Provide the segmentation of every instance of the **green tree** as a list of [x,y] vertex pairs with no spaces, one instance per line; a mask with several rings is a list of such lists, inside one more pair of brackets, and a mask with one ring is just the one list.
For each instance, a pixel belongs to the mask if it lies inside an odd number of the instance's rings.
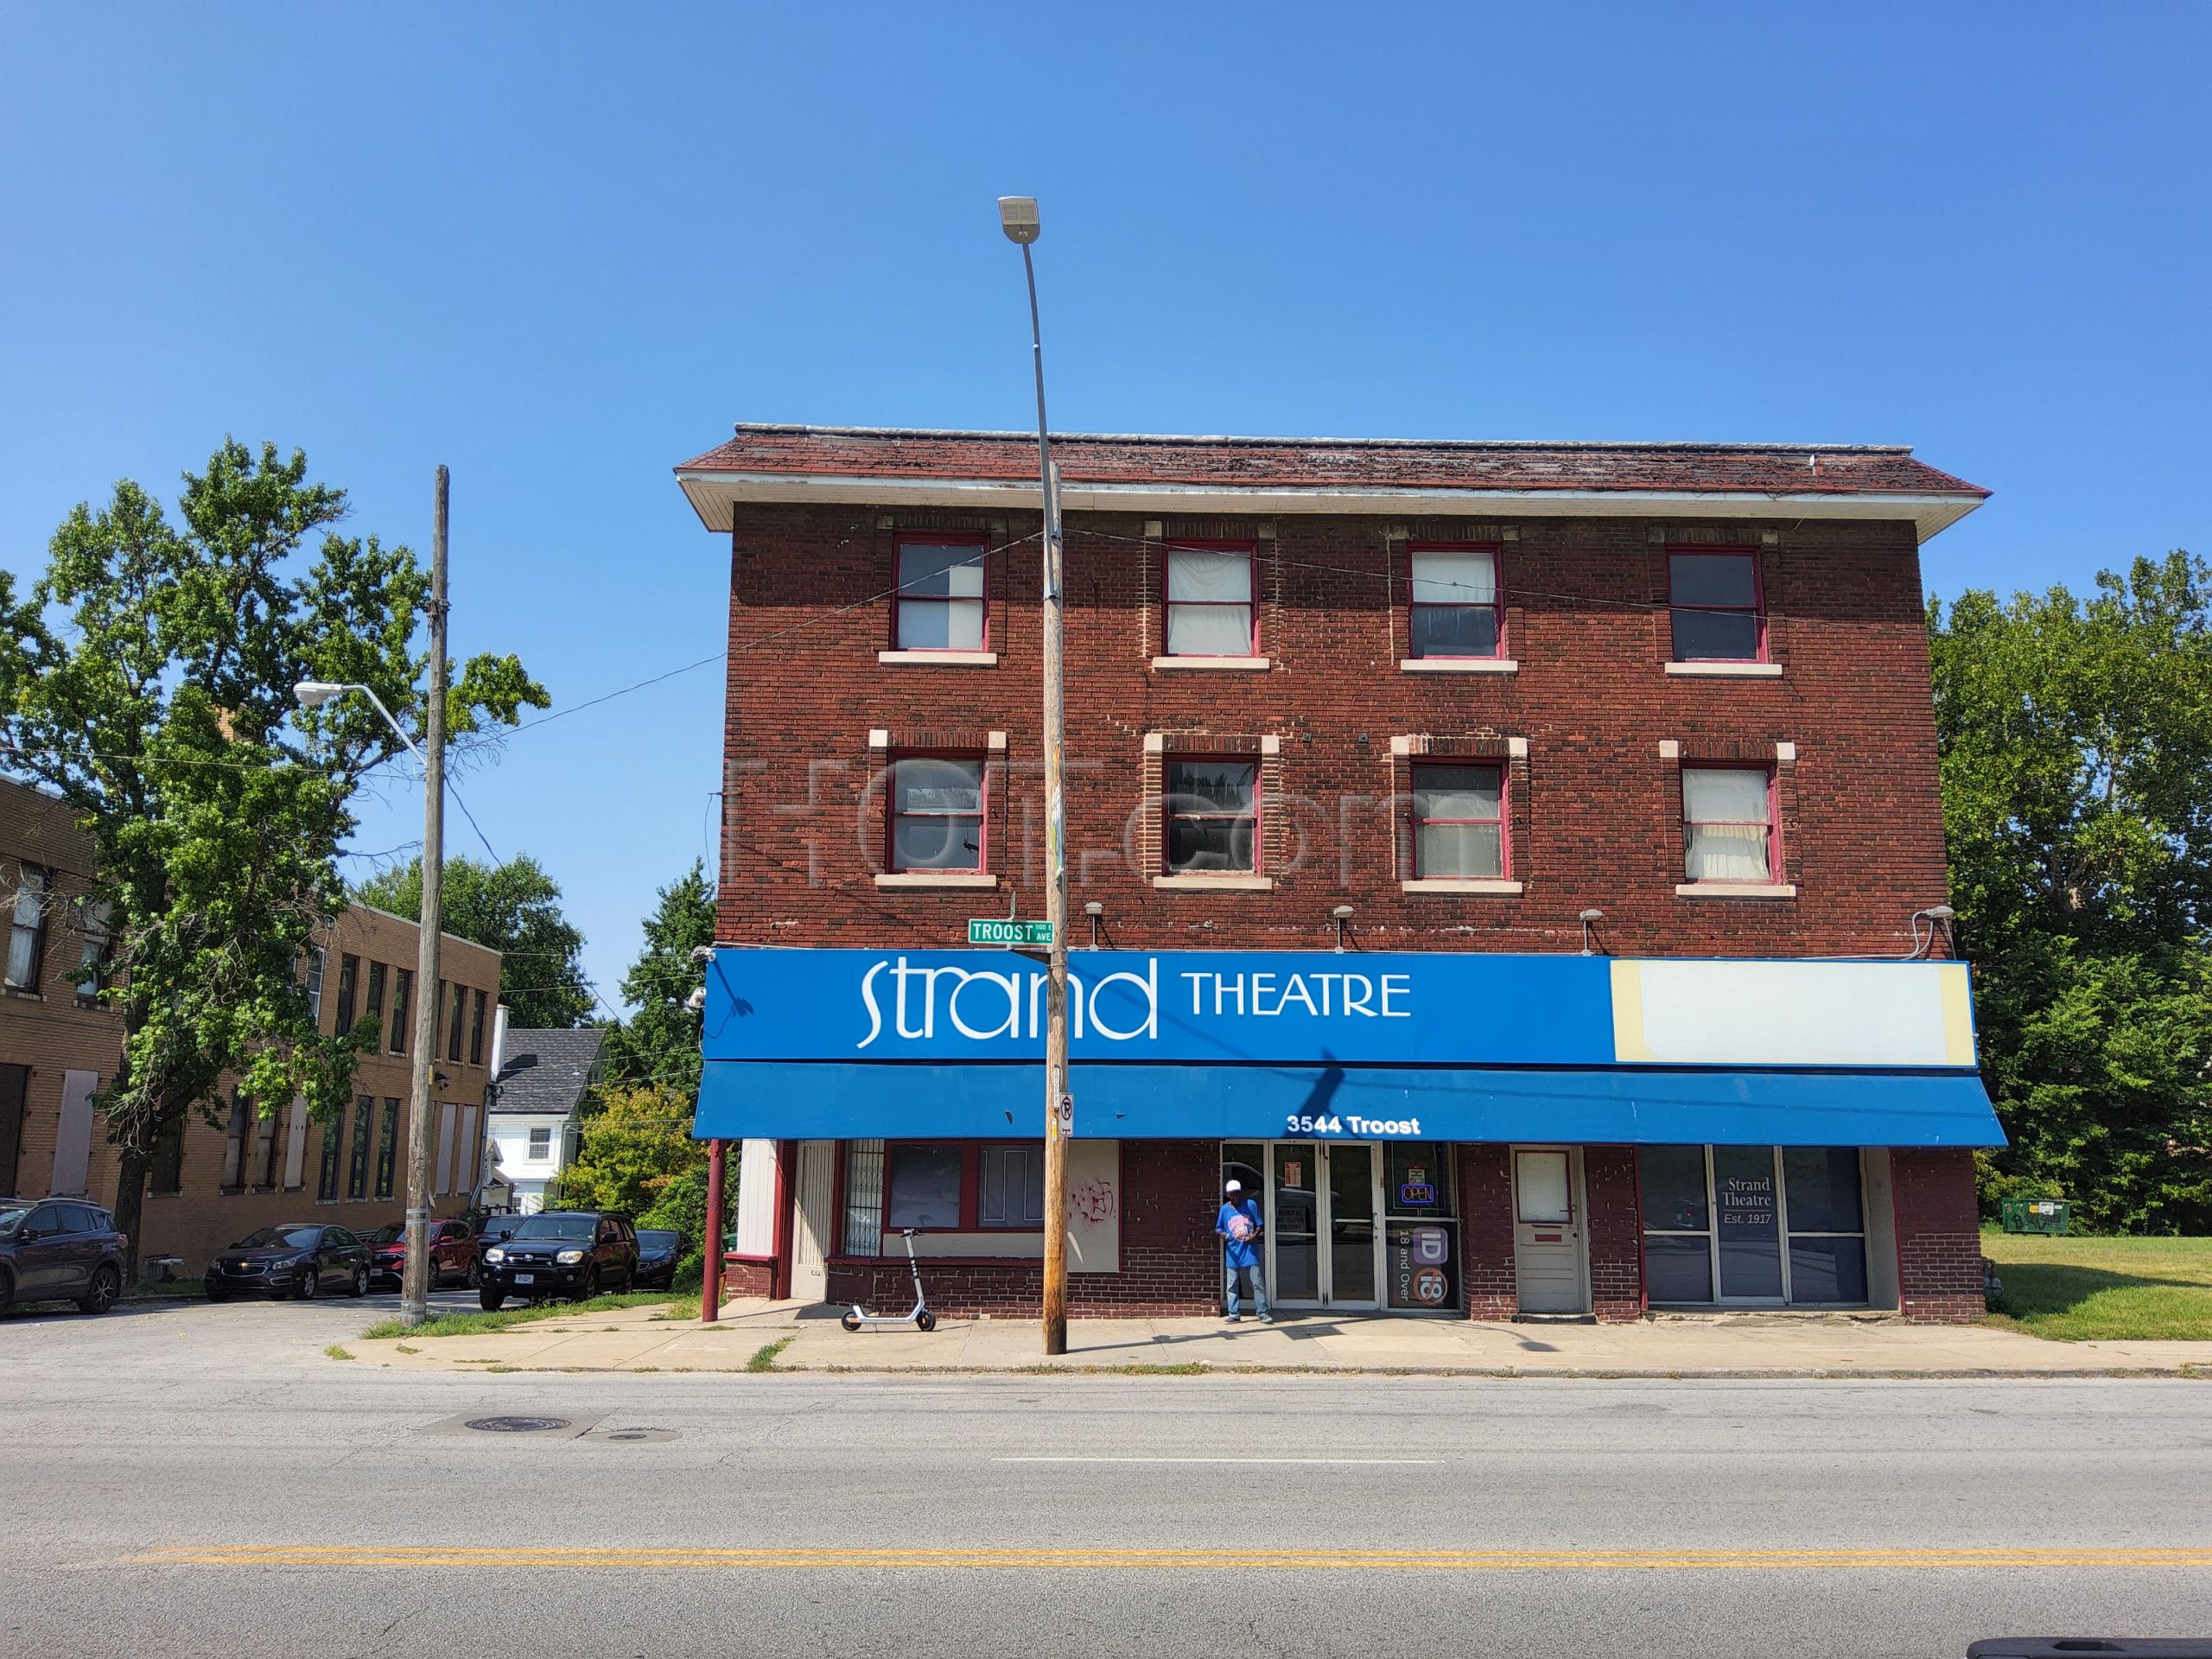
[[[225,1077],[264,1116],[300,1095],[324,1117],[347,1095],[356,1039],[318,1033],[301,976],[306,949],[343,904],[334,850],[354,825],[348,804],[363,778],[404,750],[365,699],[344,697],[313,711],[296,708],[290,690],[302,678],[369,683],[403,723],[421,724],[423,657],[414,647],[429,583],[409,550],[337,535],[345,493],[308,479],[305,456],[226,441],[200,474],[186,474],[176,523],[141,486],[124,480],[102,510],[80,504],[51,538],[48,569],[21,605],[0,591],[0,764],[66,798],[94,844],[99,896],[110,903],[115,988],[103,995],[121,1011],[124,1041],[117,1077],[99,1100],[119,1154],[115,1217],[137,1250],[145,1172],[155,1145],[196,1109],[213,1118],[217,1086]],[[548,700],[515,658],[477,657],[456,676],[448,702],[448,729],[465,734]]]
[[2212,891],[2212,617],[2205,564],[2180,552],[2098,576],[2098,592],[2084,601],[2062,588],[2003,601],[1979,590],[1929,609],[1947,830],[1961,947],[1974,963],[1983,1067],[2012,1145],[1984,1161],[1986,1198],[2009,1190],[2064,1192],[2089,1226],[2164,1233],[2212,1228],[2212,961],[2204,931]]
[[706,1164],[706,1147],[690,1137],[690,1101],[667,1087],[617,1088],[606,1089],[597,1109],[583,1119],[577,1156],[562,1179],[564,1200],[579,1207],[621,1209],[638,1216],[652,1210],[670,1184],[688,1169]]
[[[560,887],[527,855],[518,854],[495,866],[460,855],[447,859],[442,902],[443,931],[502,953],[500,1001],[510,1008],[513,1025],[523,1029],[564,1029],[588,1024],[594,1002],[581,961],[583,936],[562,913]],[[421,911],[422,868],[420,856],[353,887],[351,897],[360,903],[419,921]]]
[[688,1102],[696,1102],[701,1075],[702,1015],[686,1005],[704,983],[705,963],[694,959],[694,950],[713,944],[715,933],[715,890],[696,860],[690,871],[670,887],[660,889],[655,911],[644,920],[644,948],[621,982],[621,997],[635,1012],[609,1036],[607,1072],[611,1081],[639,1084],[658,1082],[667,1084]]

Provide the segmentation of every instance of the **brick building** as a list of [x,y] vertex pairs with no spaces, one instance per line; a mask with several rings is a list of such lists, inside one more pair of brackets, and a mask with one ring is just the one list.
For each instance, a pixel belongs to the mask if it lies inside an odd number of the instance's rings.
[[[1980,1308],[1970,1149],[2002,1140],[1975,1073],[1966,967],[1946,959],[1945,867],[1918,548],[1985,496],[1897,448],[1514,444],[1074,436],[1055,440],[1066,521],[1067,849],[1076,999],[1070,1191],[1072,1311],[1204,1312],[1221,1294],[1214,1211],[1225,1177],[1263,1197],[1270,1286],[1287,1306],[1624,1318],[1652,1306],[1867,1306],[1955,1320]],[[1034,1312],[1042,1243],[1038,964],[964,944],[969,918],[1043,914],[1039,532],[1035,441],[1015,435],[744,426],[677,475],[709,530],[731,537],[731,584],[720,944],[709,982],[700,1135],[746,1141],[732,1273],[742,1288],[898,1304],[908,1226],[947,1311]]]
[[[326,1218],[364,1233],[403,1216],[417,924],[358,905],[342,912],[306,971],[327,1032],[373,1014],[383,1017],[381,1040],[358,1065],[355,1100],[335,1122],[315,1123],[302,1103],[264,1119],[226,1094],[213,1122],[198,1112],[158,1153],[149,1171],[139,1250],[144,1262],[177,1261],[185,1274],[198,1274],[208,1255],[267,1223]],[[113,1080],[122,1048],[120,1012],[89,995],[105,975],[99,911],[84,898],[92,878],[92,849],[63,802],[21,784],[0,779],[0,897],[10,921],[9,957],[0,991],[0,1194],[85,1196],[111,1205],[116,1198],[117,1158],[92,1098]],[[484,1106],[499,983],[499,955],[447,934],[442,946],[438,1067],[441,1106],[433,1173],[438,1214],[457,1214],[483,1173]]]

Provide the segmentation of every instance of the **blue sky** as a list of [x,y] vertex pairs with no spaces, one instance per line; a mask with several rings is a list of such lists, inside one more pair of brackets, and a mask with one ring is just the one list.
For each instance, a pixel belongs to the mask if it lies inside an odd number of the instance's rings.
[[[1032,420],[1020,263],[995,226],[998,194],[1037,194],[1053,421],[1069,429],[1503,437],[1902,442],[1997,495],[1927,552],[1931,587],[2086,585],[2098,568],[2178,545],[2209,553],[2208,76],[2212,8],[1191,7],[33,6],[0,11],[0,563],[31,574],[66,511],[128,474],[165,493],[226,434],[305,448],[318,474],[353,492],[355,529],[427,548],[431,468],[451,466],[455,649],[517,650],[564,708],[720,648],[727,548],[700,529],[669,473],[743,419],[1020,428]],[[708,849],[720,728],[720,676],[707,668],[516,737],[465,793],[499,853],[531,850],[556,875],[610,996],[654,891]],[[398,779],[367,806],[357,849],[376,853],[417,836],[420,797]]]

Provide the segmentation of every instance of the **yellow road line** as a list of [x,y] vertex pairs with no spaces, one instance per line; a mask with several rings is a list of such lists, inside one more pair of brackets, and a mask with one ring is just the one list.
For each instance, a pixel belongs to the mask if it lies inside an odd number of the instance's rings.
[[[563,1548],[557,1554],[563,1567],[664,1570],[738,1569],[1252,1570],[1516,1571],[1664,1570],[1688,1571],[2100,1567],[2212,1567],[2212,1548],[2062,1547],[2050,1548],[1959,1547],[1738,1550],[1544,1549],[1262,1549],[1064,1548],[905,1548],[789,1546],[751,1548],[703,1547]],[[486,1546],[239,1545],[163,1548],[125,1559],[135,1564],[249,1567],[286,1566],[388,1568],[429,1567],[535,1568],[549,1561],[543,1550]]]

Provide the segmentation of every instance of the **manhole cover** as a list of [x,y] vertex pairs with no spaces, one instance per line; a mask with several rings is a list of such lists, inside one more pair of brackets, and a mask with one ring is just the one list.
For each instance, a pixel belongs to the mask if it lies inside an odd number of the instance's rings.
[[582,1436],[583,1440],[591,1441],[629,1443],[669,1441],[677,1438],[677,1431],[665,1427],[642,1426],[623,1426],[620,1427],[596,1429]]
[[571,1427],[569,1420],[548,1416],[505,1415],[468,1420],[466,1427],[471,1430],[496,1433],[536,1433],[562,1430]]

